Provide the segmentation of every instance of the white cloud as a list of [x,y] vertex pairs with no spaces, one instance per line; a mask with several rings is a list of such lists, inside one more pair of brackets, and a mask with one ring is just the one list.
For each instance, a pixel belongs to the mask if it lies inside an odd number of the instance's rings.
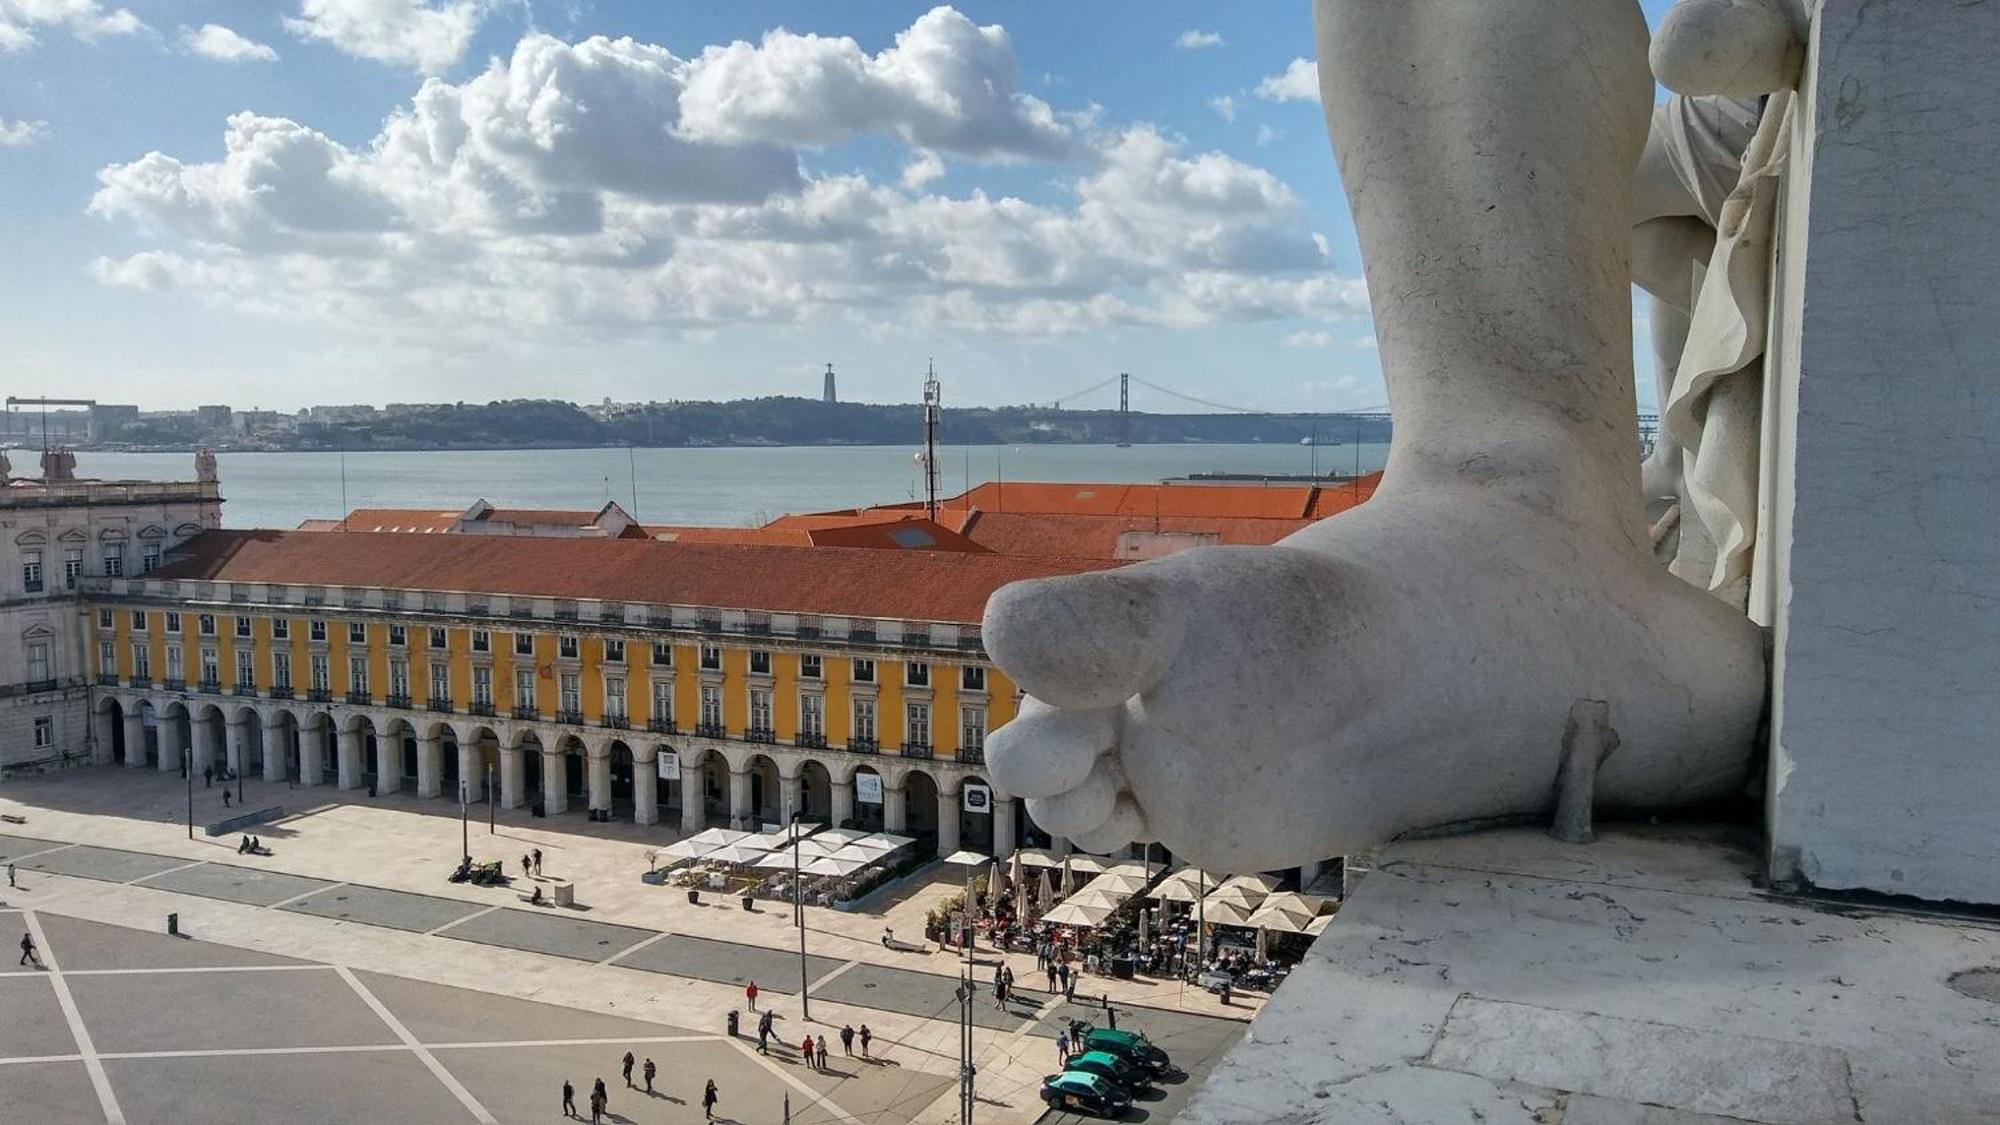
[[77,37],[89,41],[105,35],[130,34],[144,29],[145,24],[126,8],[107,9],[96,0],[0,0],[0,52],[24,50],[37,44],[35,29],[41,27],[65,29]]
[[[1328,275],[1328,252],[1294,193],[1268,171],[1216,152],[1194,152],[1150,126],[1067,125],[1062,148],[1069,161],[1054,200],[928,194],[946,168],[941,153],[916,145],[899,177],[883,183],[862,175],[805,176],[796,147],[776,142],[797,125],[707,104],[702,129],[687,126],[700,66],[653,45],[595,37],[576,44],[530,34],[507,56],[459,84],[429,78],[366,144],[347,145],[300,122],[245,112],[229,117],[219,159],[193,163],[159,151],[101,170],[91,212],[146,235],[139,254],[92,263],[101,283],[145,290],[180,289],[226,307],[360,328],[379,336],[545,343],[759,324],[845,323],[885,334],[946,329],[1042,335],[1124,324],[1178,327],[1251,319],[1345,320],[1367,313],[1361,283]],[[895,100],[841,118],[900,136],[921,131]],[[895,51],[924,39],[913,26]]]
[[1267,124],[1260,124],[1257,128],[1253,138],[1254,144],[1258,147],[1265,147],[1282,135],[1281,131],[1275,129]]
[[804,147],[832,145],[861,133],[887,132],[912,145],[979,159],[1045,159],[1065,155],[1072,138],[1044,101],[1016,90],[1017,66],[1008,35],[1000,25],[979,27],[951,7],[938,7],[918,18],[889,48],[870,56],[852,39],[797,34],[781,29],[767,33],[758,46],[742,41],[707,49],[688,65],[679,129],[688,138],[729,143],[760,139]]
[[1320,97],[1317,66],[1313,59],[1297,58],[1290,63],[1282,73],[1264,78],[1257,85],[1255,92],[1259,98],[1272,101],[1318,101]]
[[302,0],[299,17],[284,20],[286,28],[299,38],[321,40],[350,55],[387,64],[409,67],[425,75],[441,74],[459,61],[494,0]]
[[1332,345],[1335,338],[1331,332],[1315,330],[1301,330],[1288,335],[1282,342],[1284,347],[1301,349],[1322,348]]
[[1219,33],[1193,29],[1182,32],[1175,42],[1176,47],[1183,50],[1197,50],[1221,46],[1225,40]]
[[1232,124],[1237,118],[1239,110],[1234,98],[1227,95],[1221,95],[1210,99],[1209,106],[1219,115]]
[[0,117],[0,147],[24,147],[36,144],[48,137],[47,122],[36,120],[8,120]]
[[255,61],[278,61],[277,52],[270,46],[253,41],[222,25],[205,24],[198,30],[182,28],[181,43],[185,49],[195,54],[215,60],[232,62]]
[[1376,350],[1378,346],[1377,337],[1372,333],[1359,337],[1353,341],[1353,346],[1362,350]]

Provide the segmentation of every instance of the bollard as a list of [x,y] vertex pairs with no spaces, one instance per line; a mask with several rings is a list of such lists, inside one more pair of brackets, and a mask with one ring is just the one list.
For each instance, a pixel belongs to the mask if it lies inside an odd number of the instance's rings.
[[167,915],[167,934],[177,936],[180,934],[177,912],[172,912]]

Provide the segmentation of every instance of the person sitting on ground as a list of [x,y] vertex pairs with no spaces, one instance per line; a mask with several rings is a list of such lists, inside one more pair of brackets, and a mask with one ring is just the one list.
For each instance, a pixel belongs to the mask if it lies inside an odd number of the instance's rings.
[[543,901],[543,895],[541,886],[537,885],[533,890],[532,896],[529,901],[531,905],[542,905]]
[[238,854],[245,854],[249,852],[250,848],[250,837],[246,834],[241,837],[238,850]]

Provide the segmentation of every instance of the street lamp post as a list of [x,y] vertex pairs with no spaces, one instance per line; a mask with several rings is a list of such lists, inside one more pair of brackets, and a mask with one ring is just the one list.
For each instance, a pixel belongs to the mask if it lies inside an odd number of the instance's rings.
[[186,802],[187,816],[187,833],[190,840],[194,840],[194,822],[192,788],[192,747],[184,747],[182,751],[182,771],[186,780],[187,792]]
[[486,785],[489,810],[489,834],[495,834],[495,794],[493,782],[493,765],[489,762],[486,767]]
[[810,999],[808,989],[808,970],[806,944],[806,932],[803,908],[801,881],[801,840],[798,821],[795,816],[791,823],[791,831],[794,856],[794,878],[793,883],[795,923],[798,930],[799,942],[802,1019],[810,1020]]
[[469,841],[469,780],[460,777],[460,786],[462,839],[462,848],[463,858],[466,864],[470,864]]

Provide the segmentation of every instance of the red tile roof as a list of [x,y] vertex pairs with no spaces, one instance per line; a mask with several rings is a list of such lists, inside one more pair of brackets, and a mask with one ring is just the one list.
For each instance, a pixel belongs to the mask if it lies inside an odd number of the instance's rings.
[[645,531],[656,539],[685,543],[701,542],[803,546],[836,546],[896,550],[925,550],[979,553],[987,550],[942,524],[905,513],[896,513],[885,518],[882,514],[832,517],[813,526],[767,526],[755,528],[710,527],[675,525],[648,526]]
[[1117,564],[1101,560],[1030,558],[924,550],[887,551],[830,546],[810,547],[510,536],[412,535],[387,532],[210,531],[189,540],[153,578],[452,591],[976,624],[992,591],[1016,580],[1093,571]]
[[402,508],[357,508],[349,512],[345,520],[312,519],[300,523],[300,529],[317,531],[346,530],[350,531],[439,533],[448,532],[463,513],[462,509],[448,511]]

